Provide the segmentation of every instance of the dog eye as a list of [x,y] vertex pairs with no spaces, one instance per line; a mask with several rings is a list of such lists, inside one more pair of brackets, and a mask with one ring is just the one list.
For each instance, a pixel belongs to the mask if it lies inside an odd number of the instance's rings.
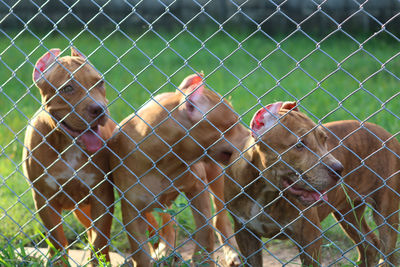
[[71,85],[67,85],[59,90],[61,91],[59,92],[64,93],[69,93],[73,91],[74,90],[72,86]]
[[100,80],[96,82],[94,86],[95,87],[99,87],[103,88],[104,86],[104,80]]
[[103,91],[105,90],[105,84],[104,80],[99,80],[95,86],[97,88],[98,88]]
[[301,141],[300,141],[294,146],[298,149],[300,149],[304,148],[304,143]]

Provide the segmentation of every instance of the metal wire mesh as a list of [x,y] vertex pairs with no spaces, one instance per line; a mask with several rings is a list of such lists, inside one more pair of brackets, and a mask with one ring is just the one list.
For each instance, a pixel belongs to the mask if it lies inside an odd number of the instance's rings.
[[[81,254],[110,248],[112,265],[129,264],[132,257],[141,264],[151,259],[153,264],[182,266],[209,264],[218,266],[241,265],[285,266],[300,263],[318,266],[335,266],[365,264],[397,265],[400,186],[399,111],[400,100],[399,21],[400,2],[392,0],[294,1],[210,1],[4,1],[0,1],[0,112],[1,155],[0,162],[0,264],[58,264],[62,255],[73,265],[84,265],[91,261],[106,260],[99,254]],[[315,123],[308,127],[297,121],[304,130],[300,133],[285,122],[294,110],[286,114],[272,112],[269,104],[278,101],[296,101],[296,107]],[[332,176],[337,170],[329,162],[331,152],[339,157],[346,170],[335,185],[322,190],[315,181],[325,177],[312,174],[321,167]],[[293,192],[300,194],[299,183],[310,192],[331,193],[330,198],[321,200],[323,205],[304,205]],[[254,125],[259,109],[274,122],[273,127],[259,137]],[[341,136],[341,132],[325,124],[330,121],[351,119],[358,122],[358,127]],[[281,150],[267,137],[279,128],[283,137],[295,138],[296,142]],[[73,46],[84,62],[73,70],[60,61]],[[212,158],[208,153],[223,143],[232,150],[229,163]],[[319,131],[324,132],[335,145],[322,155],[314,145],[324,140]],[[46,53],[57,58],[47,70],[38,68],[36,61]],[[280,168],[297,177],[293,184],[282,186],[283,180],[276,181]],[[185,77],[205,70],[200,83],[178,86]],[[105,137],[98,121],[106,119],[117,126],[113,134]],[[188,114],[200,114],[201,119],[189,122],[178,116],[182,110]],[[94,152],[88,152],[87,142],[101,139],[101,146]],[[344,192],[346,209],[333,197],[335,190]],[[239,142],[230,136],[239,128],[247,133]],[[297,147],[305,159],[293,161],[290,156]],[[238,119],[224,128],[219,124],[231,115]],[[88,84],[81,74],[84,70],[96,79]],[[51,129],[44,131],[38,119],[50,121]],[[369,122],[376,123],[390,132],[390,136],[371,126]],[[70,93],[68,86],[84,89],[86,94]],[[71,130],[67,124],[77,120],[81,130]],[[202,99],[203,86],[209,89],[212,97]],[[45,249],[49,245],[60,249],[55,256]],[[223,182],[229,188],[240,188],[232,197],[226,189]],[[48,74],[55,70],[65,75],[56,79]],[[99,113],[91,114],[90,105],[102,108]],[[104,89],[104,82],[109,103],[98,92]],[[250,182],[242,183],[247,178],[236,174],[237,170],[249,176]],[[345,227],[355,243],[346,237],[340,226]],[[33,70],[39,71],[41,77],[31,80]],[[171,138],[173,131],[185,132],[178,138]],[[63,113],[53,112],[60,106],[69,111]],[[139,129],[146,129],[146,134],[137,139]],[[255,260],[260,252],[263,256],[262,263]],[[180,102],[171,108],[172,97]],[[368,181],[372,176],[375,184],[367,187]],[[66,237],[59,237],[61,224]],[[60,56],[51,48],[61,47]],[[199,149],[203,152],[193,158],[192,154]],[[358,259],[357,248],[365,249]],[[74,216],[86,224],[86,228],[79,224]],[[313,143],[303,141],[317,136]],[[88,203],[97,207],[87,211]],[[213,105],[204,109],[204,101]],[[62,132],[61,141],[53,141]],[[282,137],[280,145],[289,142]],[[197,130],[208,129],[199,135]],[[257,155],[266,159],[254,160]],[[163,242],[168,249],[162,251]]]

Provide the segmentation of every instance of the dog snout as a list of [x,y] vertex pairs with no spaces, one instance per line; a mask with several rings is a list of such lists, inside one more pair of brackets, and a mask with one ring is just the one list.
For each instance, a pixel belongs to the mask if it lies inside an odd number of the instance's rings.
[[104,106],[95,103],[90,105],[89,104],[88,109],[89,114],[92,118],[96,118],[101,117],[105,115],[105,110]]
[[337,161],[330,164],[329,165],[329,172],[330,176],[338,180],[340,177],[344,169],[343,165],[338,161]]

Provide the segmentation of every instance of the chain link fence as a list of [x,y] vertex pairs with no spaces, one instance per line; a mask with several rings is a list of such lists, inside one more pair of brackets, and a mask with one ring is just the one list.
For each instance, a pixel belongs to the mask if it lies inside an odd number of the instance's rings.
[[[129,265],[132,257],[140,267],[152,264],[163,266],[215,265],[220,266],[270,266],[291,265],[337,266],[376,265],[399,266],[400,147],[399,140],[400,73],[399,42],[400,2],[392,0],[288,1],[0,1],[0,178],[0,266],[31,266],[68,264],[80,266],[96,261],[111,261],[112,266]],[[328,124],[339,120],[353,120],[348,122]]]

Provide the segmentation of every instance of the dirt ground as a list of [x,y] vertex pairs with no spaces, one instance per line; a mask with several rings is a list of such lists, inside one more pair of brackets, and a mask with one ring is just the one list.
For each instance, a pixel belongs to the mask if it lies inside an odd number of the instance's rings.
[[[298,256],[298,249],[288,242],[277,242],[268,246],[263,252],[263,266],[273,267],[282,266],[292,267],[293,266],[300,266],[300,260]],[[82,250],[70,250],[69,253],[71,267],[80,266],[84,264],[89,256],[89,252]],[[190,241],[177,251],[182,255],[184,260],[190,259],[194,249],[194,243]],[[125,258],[121,255],[111,251],[111,262],[112,266],[120,266],[126,263]],[[26,250],[27,255],[38,257],[46,255],[48,249],[41,249],[39,250],[31,247],[27,247]],[[214,259],[217,261],[219,266],[227,266],[226,261],[225,263],[222,246],[213,255]],[[324,261],[322,265],[325,266],[329,263]]]
[[[264,250],[263,253],[263,266],[270,267],[276,267],[284,265],[288,267],[296,266],[297,267],[301,265],[299,257],[295,258],[298,253],[297,248],[292,245],[282,242],[267,247],[268,251]],[[182,255],[184,259],[190,259],[192,254],[194,250],[195,244],[191,241],[183,248],[177,251]],[[213,257],[220,266],[228,266],[225,261],[222,246],[214,253]],[[220,245],[216,244],[216,248]]]

